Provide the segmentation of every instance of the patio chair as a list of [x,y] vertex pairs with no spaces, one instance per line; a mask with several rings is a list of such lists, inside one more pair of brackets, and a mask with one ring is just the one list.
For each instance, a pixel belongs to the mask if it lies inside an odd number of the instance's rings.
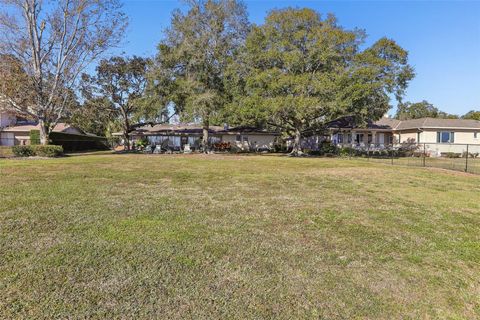
[[149,153],[147,154],[153,153],[153,149],[151,145],[148,145],[144,148],[143,153]]

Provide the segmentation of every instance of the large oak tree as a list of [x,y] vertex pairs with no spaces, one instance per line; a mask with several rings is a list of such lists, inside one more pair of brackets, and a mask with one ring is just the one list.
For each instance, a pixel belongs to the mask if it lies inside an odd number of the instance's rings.
[[155,68],[152,74],[152,82],[158,86],[162,86],[167,82],[170,89],[168,95],[183,118],[201,122],[203,126],[203,142],[204,150],[208,151],[208,132],[209,126],[214,121],[228,101],[230,95],[226,91],[224,79],[226,67],[235,56],[239,49],[243,44],[248,31],[249,25],[245,6],[241,2],[234,0],[187,0],[188,8],[186,14],[179,10],[174,11],[170,27],[166,32],[166,38],[158,45],[158,52],[155,62]]
[[99,104],[99,105],[110,109],[114,119],[119,119],[123,134],[125,149],[130,150],[130,132],[133,128],[132,119],[141,109],[147,84],[147,74],[150,63],[150,59],[135,56],[131,58],[126,58],[118,56],[109,59],[105,59],[100,62],[96,69],[95,76],[83,75],[83,94],[89,104]]
[[339,26],[334,16],[330,15],[324,20],[317,12],[310,9],[296,9],[288,8],[269,12],[264,25],[254,26],[247,39],[245,49],[241,57],[228,74],[229,83],[236,97],[229,111],[243,117],[243,121],[252,120],[258,124],[261,122],[281,128],[294,137],[293,154],[301,152],[300,141],[303,134],[309,131],[321,130],[328,121],[340,116],[351,115],[359,122],[381,117],[389,108],[390,95],[395,95],[398,99],[402,96],[409,80],[413,77],[413,70],[407,63],[407,52],[391,40],[385,38],[381,39],[368,48],[360,50],[365,38],[364,32],[360,30],[346,30]]

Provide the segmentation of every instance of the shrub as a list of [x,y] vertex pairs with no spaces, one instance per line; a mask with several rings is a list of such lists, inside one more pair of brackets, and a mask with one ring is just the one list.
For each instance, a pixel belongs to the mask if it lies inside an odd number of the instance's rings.
[[27,157],[34,156],[35,154],[35,153],[32,146],[28,145],[24,145],[26,146],[13,146],[12,149],[14,156],[19,157]]
[[146,137],[142,137],[142,138],[138,140],[135,142],[135,146],[139,149],[142,149],[146,147],[149,143],[148,139]]
[[326,142],[323,142],[320,147],[320,153],[321,155],[330,154],[337,154],[337,150],[338,148],[334,145],[330,143]]
[[415,141],[415,139],[411,138],[410,138],[406,141],[401,143],[399,150],[404,156],[413,156],[414,154],[420,147]]
[[467,157],[476,158],[479,156],[479,153],[471,153],[463,152],[462,157],[465,158]]
[[63,155],[63,150],[62,146],[52,145],[26,145],[24,146],[16,146],[12,147],[12,151],[15,156],[20,157],[40,156],[41,157],[57,157]]
[[33,145],[39,145],[40,143],[40,131],[38,130],[30,130],[30,144]]
[[33,147],[33,149],[35,153],[35,155],[42,157],[57,157],[63,155],[63,147],[58,145],[38,145]]
[[447,158],[460,158],[462,154],[460,153],[448,152],[444,152],[446,153],[441,153],[441,155]]
[[355,150],[353,148],[349,147],[344,147],[339,149],[339,155],[342,157],[348,157],[352,155],[355,155]]

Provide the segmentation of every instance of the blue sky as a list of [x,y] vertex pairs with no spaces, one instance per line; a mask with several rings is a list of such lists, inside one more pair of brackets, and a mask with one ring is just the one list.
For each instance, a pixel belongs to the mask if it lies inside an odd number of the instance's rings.
[[[269,10],[288,6],[297,7],[310,7],[321,13],[334,13],[343,27],[348,28],[358,27],[366,30],[368,35],[367,44],[371,44],[380,37],[386,36],[395,40],[404,48],[409,51],[410,63],[414,66],[417,75],[408,88],[406,100],[414,102],[425,99],[444,111],[461,115],[472,109],[480,110],[480,1],[313,1],[260,0],[246,2],[250,19],[254,23],[260,24]],[[142,55],[153,56],[156,52],[156,46],[162,37],[162,31],[169,25],[171,10],[182,6],[182,1],[154,0],[124,0],[124,8],[130,19],[130,24],[122,50],[128,55]]]

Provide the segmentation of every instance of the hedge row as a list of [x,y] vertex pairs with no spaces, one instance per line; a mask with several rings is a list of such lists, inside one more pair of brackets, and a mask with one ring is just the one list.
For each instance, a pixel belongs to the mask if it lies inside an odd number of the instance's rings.
[[13,154],[18,157],[28,157],[32,156],[49,157],[57,157],[63,155],[63,150],[62,146],[54,145],[23,145],[21,146],[13,146],[12,149]]

